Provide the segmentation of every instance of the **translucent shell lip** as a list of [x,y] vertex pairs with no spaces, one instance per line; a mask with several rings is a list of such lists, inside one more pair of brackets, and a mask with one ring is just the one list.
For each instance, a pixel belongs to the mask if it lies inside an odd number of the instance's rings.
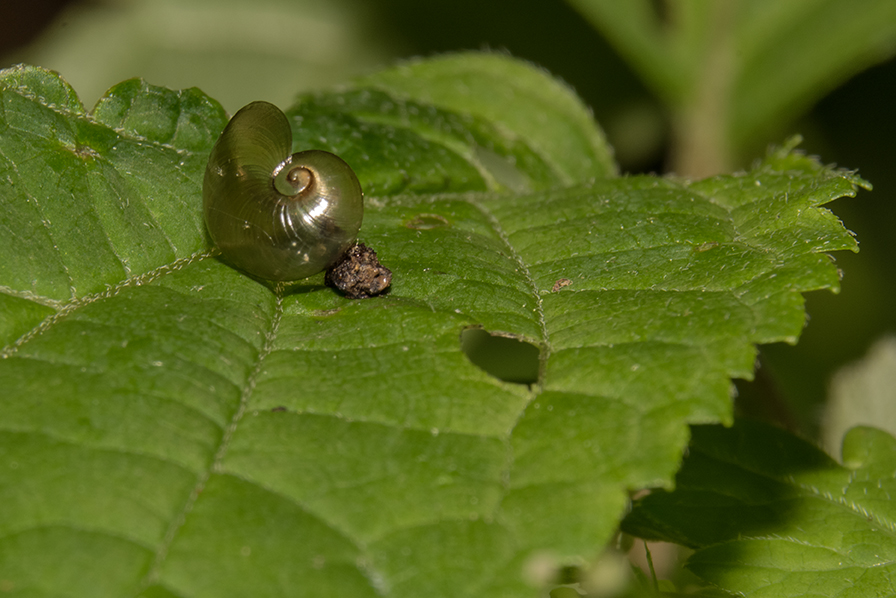
[[203,189],[205,223],[212,240],[229,263],[259,278],[275,281],[290,281],[308,277],[329,267],[355,240],[363,219],[363,196],[359,181],[349,166],[338,156],[322,150],[310,150],[291,154],[292,134],[287,117],[272,103],[259,101],[247,105],[235,114],[225,128],[211,152],[205,174]]

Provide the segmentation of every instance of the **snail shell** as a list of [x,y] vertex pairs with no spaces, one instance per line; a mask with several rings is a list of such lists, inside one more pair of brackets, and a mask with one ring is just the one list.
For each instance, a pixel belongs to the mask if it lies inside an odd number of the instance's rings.
[[353,242],[361,225],[363,213],[363,194],[357,178],[349,166],[338,156],[321,150],[310,150],[292,154],[292,133],[286,116],[273,104],[259,101],[246,105],[231,118],[211,152],[205,174],[203,190],[205,222],[211,238],[228,262],[254,276],[272,281],[289,281],[308,277],[325,269],[338,259]]

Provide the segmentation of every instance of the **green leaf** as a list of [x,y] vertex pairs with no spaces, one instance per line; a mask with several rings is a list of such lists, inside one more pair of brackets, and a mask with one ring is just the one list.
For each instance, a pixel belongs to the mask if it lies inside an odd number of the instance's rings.
[[315,147],[339,153],[355,168],[368,195],[477,190],[513,190],[518,192],[584,182],[617,174],[610,147],[581,101],[567,87],[528,64],[495,55],[467,53],[402,64],[398,67],[358,80],[354,86],[340,92],[305,95],[287,114],[294,119],[294,144],[297,149]]
[[[298,143],[335,148],[358,170],[368,197],[362,237],[394,272],[392,290],[381,298],[351,302],[323,285],[322,274],[290,285],[263,285],[210,256],[201,221],[201,182],[207,154],[225,119],[219,105],[195,90],[171,91],[130,80],[110,90],[91,115],[84,112],[70,88],[53,73],[26,67],[0,75],[0,252],[0,289],[10,310],[0,372],[0,587],[34,595],[259,596],[294,595],[401,596],[534,595],[523,574],[533,559],[550,552],[561,562],[597,555],[615,530],[631,489],[668,484],[678,465],[691,422],[731,421],[730,376],[750,377],[757,342],[796,339],[805,321],[800,291],[839,286],[837,270],[823,252],[855,248],[855,240],[822,205],[866,183],[784,147],[748,173],[690,182],[650,177],[607,178],[583,169],[559,170],[565,145],[546,132],[513,128],[529,110],[544,119],[539,93],[564,89],[536,70],[506,58],[469,59],[479,91],[468,109],[454,96],[436,104],[363,81],[339,93],[307,95],[288,111]],[[471,363],[461,349],[462,332],[477,329],[530,342],[540,350],[539,379],[531,386],[499,381]],[[475,71],[501,63],[544,81],[522,87],[516,117],[488,118],[486,84]],[[578,102],[569,94],[548,117],[562,130]],[[591,122],[572,145],[600,139]],[[430,76],[437,80],[446,63],[437,61]],[[495,103],[506,83],[496,76]]]
[[637,501],[631,514],[623,521],[623,530],[638,536],[675,542],[696,548],[687,565],[693,572],[721,588],[746,596],[880,596],[893,594],[896,571],[896,508],[891,498],[896,489],[896,440],[890,435],[869,427],[854,428],[843,439],[843,467],[813,446],[778,429],[740,420],[731,430],[716,426],[700,426],[693,428],[693,439],[673,492],[657,491]]
[[473,117],[483,119],[509,132],[512,138],[525,139],[550,165],[562,183],[569,184],[617,174],[611,151],[601,131],[595,127],[591,115],[569,88],[558,81],[545,77],[546,73],[526,63],[510,61],[499,55],[467,53],[405,63],[395,68],[377,73],[359,80],[359,85],[371,87],[447,110],[456,110]]

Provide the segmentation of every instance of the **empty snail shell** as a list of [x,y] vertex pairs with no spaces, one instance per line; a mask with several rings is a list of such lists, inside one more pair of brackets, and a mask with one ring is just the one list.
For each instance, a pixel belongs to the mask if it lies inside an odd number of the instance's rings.
[[360,228],[363,214],[363,197],[359,181],[351,169],[339,156],[320,150],[310,150],[291,154],[292,134],[287,117],[273,104],[259,101],[246,105],[231,118],[211,152],[205,174],[203,190],[205,223],[212,240],[231,264],[257,277],[274,281],[298,280],[320,272],[337,260],[353,242]]

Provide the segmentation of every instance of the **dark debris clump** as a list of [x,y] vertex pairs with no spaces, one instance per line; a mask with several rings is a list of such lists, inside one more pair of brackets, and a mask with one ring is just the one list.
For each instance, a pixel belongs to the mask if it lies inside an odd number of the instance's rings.
[[371,297],[382,293],[391,285],[392,272],[378,261],[376,252],[362,243],[357,243],[346,251],[340,259],[326,272],[325,281],[327,285],[338,289],[344,293],[346,297],[353,299],[362,299]]

